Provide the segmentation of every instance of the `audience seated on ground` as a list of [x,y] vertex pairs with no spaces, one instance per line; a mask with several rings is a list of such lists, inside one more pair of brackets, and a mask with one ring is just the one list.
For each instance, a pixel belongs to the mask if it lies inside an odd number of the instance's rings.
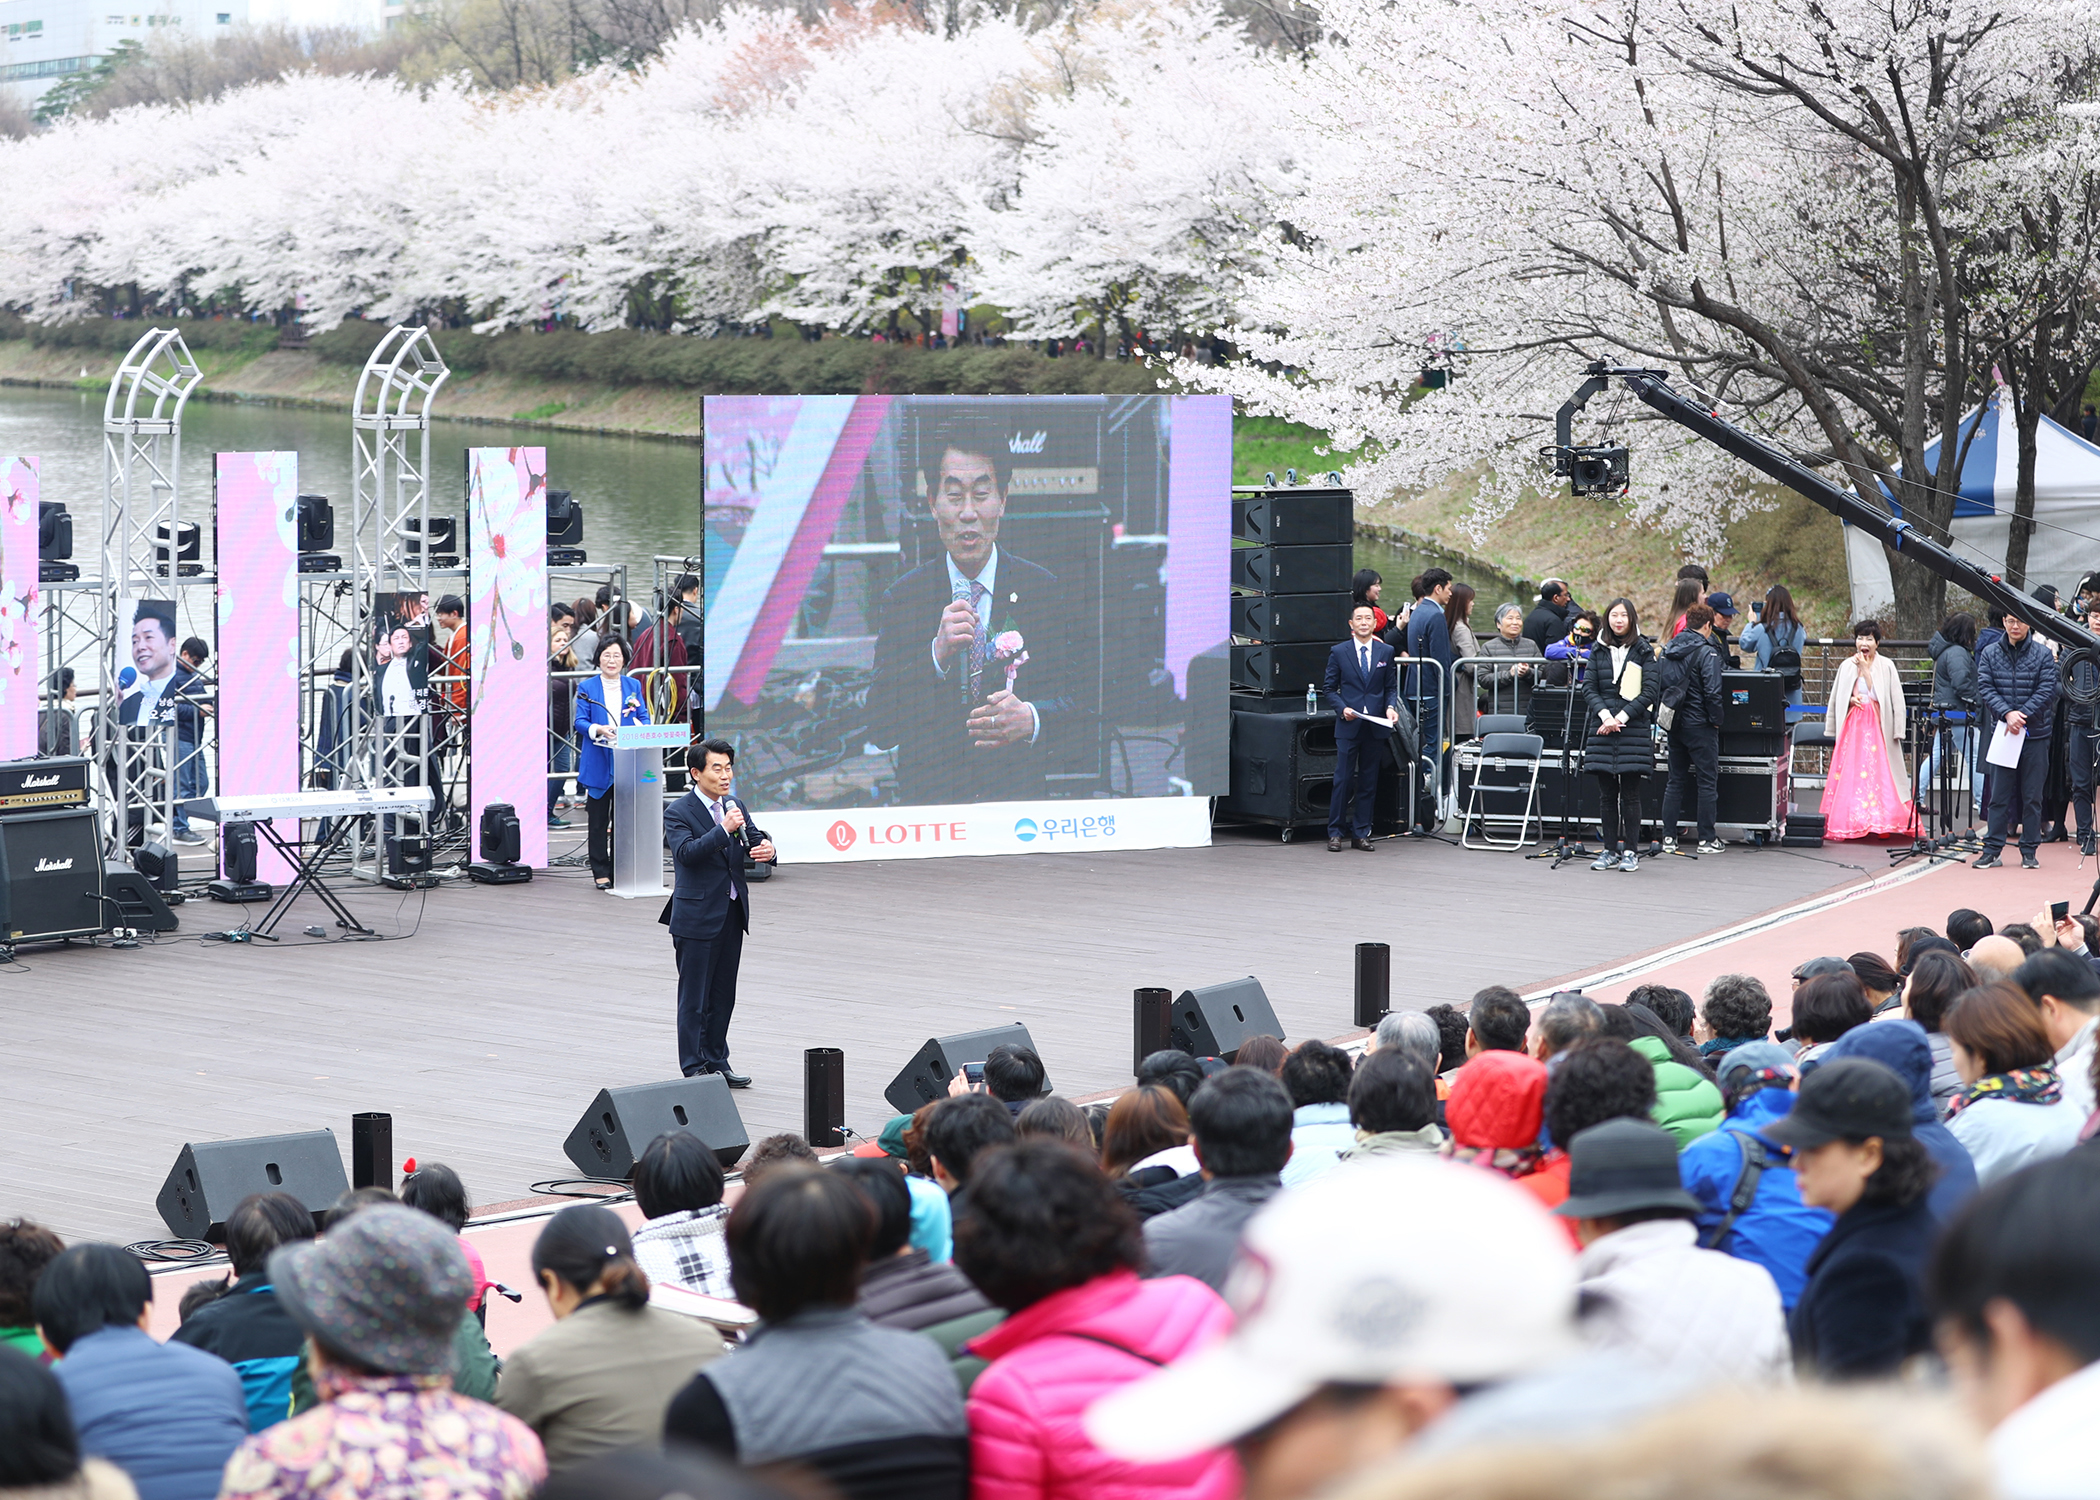
[[226,1460],[248,1434],[248,1412],[240,1378],[226,1361],[183,1344],[157,1344],[145,1329],[153,1292],[145,1266],[127,1250],[114,1245],[90,1243],[70,1247],[45,1266],[33,1293],[34,1320],[59,1358],[54,1370],[65,1391],[82,1454],[109,1460],[127,1474],[144,1500],[209,1500],[217,1494]]
[[1902,1020],[1855,1028],[1837,1041],[1824,1055],[1825,1062],[1844,1057],[1866,1057],[1883,1064],[1903,1079],[1911,1094],[1914,1136],[1938,1165],[1938,1175],[1927,1200],[1936,1218],[1945,1224],[1979,1187],[1975,1164],[1967,1148],[1940,1119],[1938,1109],[1930,1094],[1932,1055],[1929,1039],[1913,1021]]
[[1549,1079],[1543,1101],[1544,1125],[1552,1146],[1536,1171],[1523,1179],[1523,1186],[1549,1208],[1555,1208],[1567,1197],[1570,1168],[1568,1147],[1577,1133],[1618,1117],[1651,1120],[1657,1101],[1654,1067],[1626,1043],[1612,1037],[1594,1037],[1577,1043],[1560,1055]]
[[1144,1221],[1145,1274],[1151,1276],[1188,1275],[1219,1291],[1237,1253],[1241,1229],[1259,1208],[1282,1191],[1282,1174],[1293,1153],[1293,1109],[1283,1084],[1262,1070],[1235,1066],[1205,1083],[1190,1105],[1191,1144],[1197,1156],[1204,1185],[1198,1197],[1179,1208]]
[[1027,1103],[1015,1118],[1018,1138],[1043,1137],[1061,1139],[1091,1153],[1096,1149],[1091,1127],[1084,1112],[1070,1101],[1058,1096],[1044,1096]]
[[650,1282],[636,1261],[625,1225],[608,1207],[577,1203],[554,1214],[537,1236],[532,1253],[533,1274],[556,1321],[510,1354],[501,1371],[496,1404],[539,1434],[550,1470],[559,1470],[600,1454],[650,1443],[660,1437],[670,1397],[693,1372],[725,1352],[722,1341],[709,1324],[649,1305]]
[[1967,951],[1967,958],[1979,985],[2009,979],[2028,958],[2028,951],[2010,937],[2002,935],[1985,936]]
[[[1012,1116],[1002,1103],[984,1094],[965,1094],[938,1101],[927,1123],[926,1141],[935,1179],[950,1196],[952,1212],[960,1213],[959,1200],[966,1191],[975,1156],[991,1146],[1011,1143],[1017,1138]],[[752,1179],[746,1173],[747,1190]]]
[[1679,1167],[1684,1187],[1701,1205],[1695,1220],[1701,1244],[1764,1267],[1777,1285],[1784,1307],[1791,1311],[1806,1284],[1808,1261],[1835,1221],[1829,1211],[1804,1205],[1787,1153],[1762,1139],[1764,1129],[1791,1109],[1798,1070],[1782,1045],[1754,1041],[1733,1049],[1721,1060],[1720,1083],[1728,1113],[1722,1128],[1692,1143],[1680,1154]]
[[1110,1108],[1104,1127],[1100,1164],[1140,1219],[1175,1209],[1192,1200],[1203,1190],[1200,1166],[1188,1142],[1188,1120],[1180,1099],[1164,1085],[1141,1085],[1118,1097]]
[[[673,1397],[663,1425],[666,1441],[693,1445],[752,1468],[807,1470],[848,1500],[960,1500],[968,1491],[969,1435],[960,1394],[939,1347],[916,1334],[873,1325],[855,1306],[861,1276],[876,1233],[876,1213],[866,1193],[843,1173],[783,1166],[741,1196],[729,1218],[727,1234],[737,1299],[759,1312],[764,1322],[733,1356],[707,1365]],[[995,1110],[1010,1129],[1011,1119],[999,1102],[981,1094],[945,1100],[942,1109],[973,1102]],[[1033,1148],[1073,1156],[1065,1147],[1046,1143]]]
[[1533,1055],[1542,1063],[1551,1063],[1553,1059],[1581,1041],[1599,1035],[1604,1023],[1602,1008],[1579,992],[1565,992],[1552,996],[1534,1017],[1530,1032]]
[[729,1211],[724,1203],[725,1173],[713,1151],[691,1131],[677,1130],[660,1134],[646,1145],[637,1160],[633,1179],[635,1200],[646,1222],[632,1233],[632,1244],[637,1264],[652,1284],[665,1284],[710,1297],[733,1299],[723,1229]]
[[1961,995],[1945,1019],[1956,1069],[1965,1086],[1952,1105],[1947,1126],[1973,1158],[1978,1184],[1986,1185],[2021,1167],[2064,1153],[2076,1145],[2086,1118],[2067,1102],[2055,1065],[2055,1052],[2036,1006],[2016,983],[2006,980],[1980,986]]
[[83,1457],[64,1390],[54,1372],[12,1346],[0,1345],[0,1495],[49,1500],[136,1500],[137,1490],[121,1469],[99,1457]]
[[1945,936],[1960,950],[1965,952],[1971,949],[1982,939],[1994,934],[1996,928],[1989,918],[1972,909],[1962,908],[1950,913],[1945,924]]
[[2092,1489],[2094,1414],[2100,1407],[2100,1302],[2092,1293],[2100,1283],[2100,1154],[2084,1149],[2011,1175],[1980,1192],[1945,1230],[1932,1257],[1927,1286],[1941,1350],[1973,1417],[1990,1432],[1990,1459],[2000,1500],[2053,1500]]
[[1625,1041],[1654,1068],[1658,1098],[1653,1118],[1670,1133],[1680,1148],[1719,1127],[1726,1111],[1709,1067],[1693,1045],[1674,1034],[1648,1007],[1630,1001],[1622,1005],[1603,1007],[1608,1033]]
[[305,1334],[277,1296],[268,1279],[267,1258],[278,1246],[314,1237],[313,1215],[298,1199],[281,1192],[251,1195],[238,1203],[225,1219],[225,1246],[235,1279],[223,1293],[186,1317],[171,1339],[218,1356],[231,1364],[242,1382],[250,1432],[259,1432],[292,1414],[293,1377],[304,1363]]
[[777,1167],[783,1165],[818,1166],[817,1155],[802,1136],[792,1133],[780,1133],[764,1138],[754,1145],[740,1164],[744,1187],[748,1189]]
[[1349,1108],[1356,1143],[1339,1155],[1343,1162],[1357,1162],[1395,1154],[1440,1153],[1446,1135],[1436,1122],[1437,1100],[1432,1065],[1412,1050],[1394,1049],[1372,1053],[1360,1062],[1351,1081]]
[[[1238,1468],[1229,1452],[1205,1443],[1163,1462],[1118,1457],[1096,1446],[1081,1423],[1095,1400],[1163,1365],[1175,1363],[1225,1335],[1232,1318],[1217,1293],[1187,1276],[1139,1280],[1142,1243],[1139,1223],[1096,1166],[1056,1143],[1030,1142],[987,1152],[973,1180],[970,1207],[957,1224],[957,1265],[1008,1317],[1001,1325],[971,1342],[970,1349],[991,1362],[972,1387],[969,1402],[971,1492],[982,1500],[1087,1500],[1091,1497],[1228,1500],[1241,1490]],[[1253,1070],[1237,1070],[1252,1089],[1269,1081]]]
[[1468,1057],[1487,1050],[1525,1051],[1532,1020],[1531,1008],[1514,991],[1502,986],[1490,986],[1475,993],[1466,1015],[1468,1030],[1465,1046]]
[[473,1289],[472,1276],[455,1234],[426,1214],[388,1202],[363,1205],[330,1226],[320,1240],[286,1244],[272,1253],[266,1270],[279,1298],[308,1334],[319,1405],[246,1440],[226,1466],[221,1500],[303,1500],[337,1491],[345,1475],[380,1471],[416,1454],[415,1493],[419,1500],[522,1500],[545,1475],[544,1450],[529,1426],[483,1402],[457,1394],[447,1379],[461,1314]]
[[1694,1032],[1702,1056],[1715,1065],[1730,1049],[1747,1042],[1765,1040],[1769,1034],[1772,1009],[1771,998],[1762,983],[1752,976],[1741,974],[1724,974],[1709,982],[1703,997],[1700,1016]]
[[1963,1085],[1953,1063],[1951,1040],[1943,1032],[1944,1015],[1960,996],[1978,983],[1978,977],[1968,962],[1955,955],[1929,952],[1918,955],[1903,989],[1905,1014],[1926,1032],[1931,1054],[1930,1091],[1938,1114],[1943,1119]]
[[989,1050],[983,1066],[985,1092],[1006,1105],[1010,1114],[1017,1116],[1025,1105],[1042,1094],[1047,1073],[1039,1055],[1030,1048],[1002,1045]]
[[1490,1173],[1419,1155],[1361,1164],[1284,1194],[1247,1226],[1248,1273],[1228,1281],[1238,1323],[1223,1344],[1147,1377],[1089,1412],[1087,1430],[1103,1448],[1134,1460],[1171,1460],[1234,1442],[1246,1471],[1246,1495],[1278,1500],[1309,1497],[1404,1450],[1411,1459],[1522,1439],[1541,1442],[1610,1430],[1679,1388],[1614,1357],[1585,1354],[1574,1329],[1575,1265],[1566,1237],[1535,1201]]
[[34,1287],[44,1268],[66,1248],[56,1233],[33,1221],[17,1218],[0,1223],[0,1346],[11,1347],[34,1359],[44,1359],[46,1352],[42,1338],[36,1329],[32,1305]]
[[1570,1195],[1555,1211],[1572,1222],[1582,1249],[1577,1261],[1582,1335],[1595,1348],[1620,1351],[1650,1367],[1680,1373],[1696,1383],[1782,1383],[1792,1375],[1784,1308],[1772,1275],[1760,1265],[1699,1247],[1693,1220],[1702,1205],[1681,1187],[1676,1143],[1666,1130],[1645,1120],[1620,1118],[1583,1130],[1570,1142]]
[[876,1326],[918,1331],[958,1319],[975,1318],[990,1311],[990,1305],[952,1264],[933,1262],[925,1251],[909,1244],[910,1200],[901,1168],[888,1160],[845,1157],[834,1162],[828,1169],[846,1176],[868,1199],[876,1214],[876,1227],[860,1282],[856,1306]]
[[1280,1077],[1293,1105],[1292,1154],[1282,1173],[1285,1186],[1299,1186],[1333,1168],[1340,1152],[1349,1148],[1355,1140],[1347,1103],[1353,1065],[1349,1054],[1330,1044],[1313,1039],[1301,1044],[1286,1061]]
[[1446,1113],[1449,1138],[1441,1150],[1456,1162],[1488,1169],[1507,1177],[1522,1178],[1536,1172],[1545,1153],[1541,1141],[1544,1099],[1549,1075],[1545,1065],[1520,1052],[1492,1050],[1472,1058],[1454,1076]]
[[1233,1057],[1234,1065],[1258,1069],[1274,1076],[1279,1073],[1290,1052],[1280,1038],[1264,1034],[1246,1039]]
[[1888,1377],[1931,1346],[1930,1323],[1922,1292],[1923,1267],[1937,1224],[1927,1198],[1938,1169],[1924,1146],[1914,1138],[1911,1088],[1895,1072],[1870,1058],[1847,1057],[1828,1061],[1802,1080],[1793,1109],[1764,1128],[1764,1138],[1791,1153],[1803,1202],[1835,1214],[1836,1223],[1808,1261],[1806,1285],[1789,1318],[1797,1373],[1830,1381]]

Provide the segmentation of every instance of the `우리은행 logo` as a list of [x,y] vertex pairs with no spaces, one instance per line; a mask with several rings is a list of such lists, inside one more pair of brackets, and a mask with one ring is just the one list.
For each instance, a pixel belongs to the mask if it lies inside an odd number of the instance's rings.
[[848,850],[856,842],[856,834],[849,822],[840,819],[828,829],[826,835],[827,842],[835,849],[842,852]]
[[1025,817],[1018,820],[1014,827],[1014,834],[1017,840],[1025,843],[1034,841],[1037,836],[1038,827],[1034,820]]

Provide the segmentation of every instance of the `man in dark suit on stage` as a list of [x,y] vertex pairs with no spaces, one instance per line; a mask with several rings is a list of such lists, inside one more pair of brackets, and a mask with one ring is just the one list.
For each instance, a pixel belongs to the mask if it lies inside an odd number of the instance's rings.
[[725,741],[710,738],[692,747],[702,759],[687,793],[664,810],[665,837],[676,867],[674,890],[659,919],[670,927],[678,971],[677,1036],[682,1074],[720,1073],[730,1088],[748,1088],[751,1079],[731,1069],[727,1043],[743,940],[749,926],[749,885],[744,874],[744,852],[762,863],[777,857],[771,839],[751,825],[747,807],[731,792],[735,750]]
[[1325,671],[1324,693],[1338,715],[1336,726],[1337,762],[1331,795],[1328,849],[1339,852],[1346,838],[1354,849],[1372,852],[1371,823],[1378,769],[1397,718],[1398,683],[1394,649],[1374,637],[1375,615],[1370,604],[1359,604],[1350,615],[1351,639],[1333,646]]
[[[880,599],[875,675],[868,701],[872,740],[896,747],[900,799],[908,805],[1031,799],[1045,794],[1049,751],[1081,730],[1072,697],[1071,600],[1053,573],[998,546],[1013,468],[1004,425],[990,412],[953,418],[934,433],[924,450],[929,458],[928,499],[945,554],[899,578]],[[999,642],[1016,637],[1024,656],[1011,683]]]

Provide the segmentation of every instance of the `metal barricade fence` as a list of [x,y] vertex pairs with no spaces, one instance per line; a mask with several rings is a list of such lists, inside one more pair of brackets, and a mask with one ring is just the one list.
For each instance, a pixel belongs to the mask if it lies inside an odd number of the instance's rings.
[[[549,777],[551,802],[565,794],[566,784],[576,771],[579,742],[573,727],[573,686],[598,675],[595,671],[580,669],[571,671],[549,671],[550,686],[557,682],[570,684],[569,712],[563,716],[559,730],[549,719]],[[701,686],[698,679],[703,667],[693,664],[684,666],[647,667],[640,675],[649,691],[651,720],[658,723],[671,722],[659,709],[657,698],[669,696],[656,690],[673,677],[684,677],[686,716],[690,722],[697,716]],[[684,751],[669,750],[663,753],[666,770],[684,768]]]

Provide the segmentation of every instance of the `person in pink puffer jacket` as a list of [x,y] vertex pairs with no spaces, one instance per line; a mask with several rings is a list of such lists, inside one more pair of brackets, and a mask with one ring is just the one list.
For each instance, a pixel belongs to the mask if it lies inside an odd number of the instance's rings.
[[1094,1400],[1222,1339],[1233,1323],[1226,1303],[1206,1285],[1183,1275],[1140,1281],[1142,1238],[1136,1218],[1094,1161],[1062,1141],[1039,1140],[987,1150],[974,1161],[966,1206],[955,1225],[955,1262],[987,1298],[1011,1314],[1002,1324],[970,1342],[968,1350],[991,1361],[968,1396],[973,1500],[1232,1500],[1242,1488],[1239,1464],[1229,1448],[1217,1448],[1165,1463],[1136,1463],[1111,1457],[1086,1438],[1082,1419]]

